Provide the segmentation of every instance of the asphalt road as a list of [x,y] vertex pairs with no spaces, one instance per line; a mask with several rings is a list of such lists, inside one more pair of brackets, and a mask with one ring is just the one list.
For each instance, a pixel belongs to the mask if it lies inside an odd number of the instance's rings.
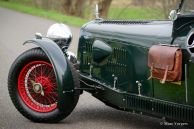
[[[29,48],[34,47],[29,45],[25,46],[22,45],[23,42],[28,39],[33,38],[36,32],[41,32],[44,36],[50,24],[51,25],[56,22],[29,15],[16,12],[2,8],[0,8],[0,129],[161,129],[165,128],[168,129],[172,129],[172,126],[159,125],[162,120],[145,116],[138,115],[130,113],[122,112],[106,106],[101,102],[96,99],[89,94],[85,93],[81,96],[78,105],[70,116],[59,123],[55,124],[46,124],[34,123],[28,120],[21,115],[19,113],[15,108],[12,103],[9,97],[7,87],[7,77],[9,69],[11,64],[18,55]],[[73,42],[71,45],[70,50],[76,53],[77,46],[79,34],[79,28],[71,27],[74,38]],[[178,126],[175,128],[184,128],[179,126]]]

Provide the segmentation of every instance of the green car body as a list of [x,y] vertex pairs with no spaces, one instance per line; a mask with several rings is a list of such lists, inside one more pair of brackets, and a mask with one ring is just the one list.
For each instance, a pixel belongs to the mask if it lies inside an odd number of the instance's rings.
[[[187,6],[190,0],[182,0],[178,9],[170,12],[170,20],[162,21],[132,21],[110,20],[103,20],[98,17],[94,20],[84,25],[81,29],[78,46],[77,57],[72,53],[67,51],[72,38],[70,30],[66,25],[57,23],[50,27],[44,39],[41,34],[37,33],[35,38],[24,43],[33,43],[39,47],[27,51],[22,54],[15,60],[10,69],[8,76],[8,86],[9,94],[13,103],[17,109],[22,115],[31,120],[37,122],[48,122],[50,123],[57,122],[65,118],[72,112],[76,105],[82,91],[87,91],[107,105],[120,110],[149,115],[176,121],[186,122],[194,124],[194,33],[194,10],[188,11]],[[177,46],[181,49],[183,57],[182,60],[182,76],[181,81],[175,82],[167,82],[163,84],[158,80],[153,78],[149,79],[151,72],[148,66],[148,53],[151,47],[160,44],[171,46]]]
[[[194,65],[192,48],[188,48],[187,42],[191,40],[194,30],[194,14],[192,13],[187,14],[178,12],[176,20],[170,21],[116,21],[97,19],[88,23],[81,28],[78,51],[79,70],[81,87],[106,104],[121,110],[137,112],[138,113],[148,114],[159,117],[164,117],[170,119],[192,123],[194,123],[194,80],[193,70],[194,72]],[[165,44],[179,46],[183,52],[182,80],[179,82],[172,83],[168,82],[161,84],[159,80],[154,79],[148,80],[150,74],[150,70],[148,66],[148,52],[150,47],[157,44]],[[180,6],[183,6],[183,0]]]

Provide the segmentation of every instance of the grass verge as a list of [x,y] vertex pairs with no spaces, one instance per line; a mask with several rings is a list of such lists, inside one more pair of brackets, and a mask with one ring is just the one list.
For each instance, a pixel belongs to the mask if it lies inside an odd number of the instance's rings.
[[[22,2],[8,2],[0,0],[0,6],[3,7],[11,9],[25,13],[34,15],[42,17],[67,24],[79,27],[89,21],[90,20],[83,19],[78,17],[70,16],[65,15],[56,11],[50,10],[45,10],[40,8],[29,6],[25,6],[27,5],[20,3]],[[165,19],[163,14],[161,10],[160,9],[152,8],[131,7],[130,8],[112,7],[111,7],[108,14],[108,19],[116,19],[135,20],[148,20],[152,19],[156,20],[160,19]],[[88,15],[88,11],[87,10],[86,15]]]
[[3,1],[0,0],[0,6],[3,7],[7,8],[21,12],[34,15],[42,17],[53,20],[59,22],[65,23],[66,24],[75,26],[79,27],[83,25],[85,23],[89,21],[87,20],[76,17],[70,16],[65,15],[55,11],[46,10],[34,7],[27,6],[23,4],[11,2],[7,2]]

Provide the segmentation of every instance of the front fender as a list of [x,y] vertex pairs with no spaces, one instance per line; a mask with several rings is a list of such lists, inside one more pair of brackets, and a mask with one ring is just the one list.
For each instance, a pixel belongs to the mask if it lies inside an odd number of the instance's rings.
[[24,45],[28,43],[32,43],[38,46],[45,52],[49,59],[51,63],[54,68],[58,89],[58,107],[60,110],[64,110],[71,109],[73,105],[74,101],[73,99],[74,95],[73,94],[74,88],[74,84],[70,67],[68,64],[68,62],[64,54],[58,46],[58,45],[51,40],[47,38],[44,38],[40,39],[34,39],[28,40],[24,42]]

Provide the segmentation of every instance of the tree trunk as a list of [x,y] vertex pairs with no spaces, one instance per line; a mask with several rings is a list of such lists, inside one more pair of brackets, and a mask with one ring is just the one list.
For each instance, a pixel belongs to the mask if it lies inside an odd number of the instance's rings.
[[99,6],[99,9],[100,17],[105,18],[107,18],[108,13],[112,0],[102,0],[98,2]]
[[64,10],[66,14],[71,15],[82,17],[83,17],[84,13],[84,9],[83,9],[85,4],[85,0],[64,0],[63,4]]
[[74,8],[75,15],[80,17],[84,17],[84,10],[85,2],[87,1],[83,0],[76,0]]
[[72,0],[64,0],[63,5],[65,13],[70,14],[71,10],[72,2]]
[[143,6],[144,5],[144,1],[146,0],[133,0],[132,4],[136,6]]

